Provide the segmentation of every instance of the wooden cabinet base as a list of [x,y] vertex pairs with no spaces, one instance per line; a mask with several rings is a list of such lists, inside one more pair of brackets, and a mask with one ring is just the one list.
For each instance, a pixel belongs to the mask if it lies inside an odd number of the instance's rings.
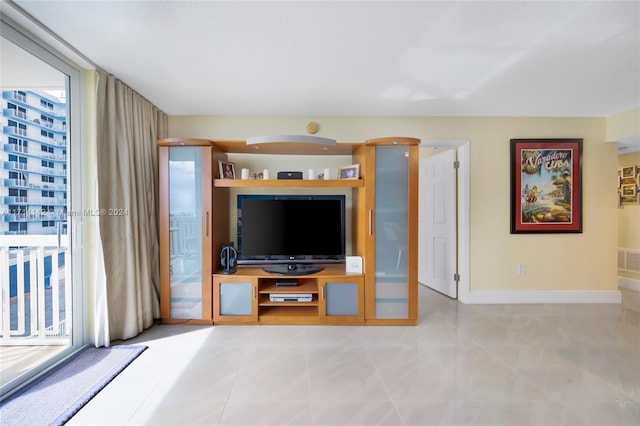
[[211,320],[193,319],[183,319],[165,318],[161,318],[162,325],[163,324],[177,324],[200,325],[211,325],[215,323]]
[[[255,267],[239,268],[235,274],[227,275],[218,273],[213,275],[213,311],[215,324],[240,324],[299,325],[346,324],[359,325],[364,324],[364,278],[362,274],[345,274],[344,265],[325,265],[322,271],[310,275],[290,276],[283,277],[271,274]],[[298,281],[296,286],[280,286],[276,284],[280,277]],[[305,296],[303,301],[298,301],[288,295]],[[332,295],[345,296],[338,299]],[[243,290],[240,286],[246,286]]]

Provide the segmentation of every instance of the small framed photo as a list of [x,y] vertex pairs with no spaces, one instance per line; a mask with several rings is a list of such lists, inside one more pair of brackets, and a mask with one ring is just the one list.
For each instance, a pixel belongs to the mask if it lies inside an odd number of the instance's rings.
[[346,166],[344,167],[340,167],[338,171],[338,178],[341,180],[359,179],[359,164],[355,164],[353,165]]
[[635,184],[631,184],[627,185],[624,184],[620,186],[622,190],[621,192],[622,196],[632,196],[636,195],[636,186]]
[[635,177],[635,166],[629,166],[627,167],[623,167],[622,170],[622,178],[630,178]]
[[234,163],[220,160],[218,161],[219,165],[219,177],[222,179],[234,179],[236,178],[235,167]]
[[620,198],[620,205],[630,204],[634,204],[635,205],[640,204],[640,194],[638,193],[637,193],[633,195],[621,195]]

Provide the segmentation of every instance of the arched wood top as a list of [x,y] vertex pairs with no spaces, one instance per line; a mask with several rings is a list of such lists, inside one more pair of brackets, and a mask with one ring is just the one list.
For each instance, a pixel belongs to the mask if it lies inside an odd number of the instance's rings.
[[368,139],[364,144],[371,145],[420,145],[420,139],[409,137],[386,137],[382,138]]
[[164,139],[160,139],[156,142],[158,146],[211,146],[214,142],[210,140],[191,138],[166,138]]

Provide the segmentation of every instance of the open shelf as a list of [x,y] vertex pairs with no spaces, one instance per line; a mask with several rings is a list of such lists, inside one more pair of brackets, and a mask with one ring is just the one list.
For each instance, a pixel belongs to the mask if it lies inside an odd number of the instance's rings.
[[247,187],[258,188],[262,187],[291,188],[347,188],[364,187],[364,179],[338,180],[325,180],[279,179],[271,179],[267,180],[257,179],[213,179],[213,187],[230,188],[243,188]]
[[279,306],[285,306],[289,307],[294,306],[301,307],[314,306],[318,306],[318,298],[317,294],[313,294],[311,302],[298,302],[294,301],[280,302],[274,302],[270,300],[268,294],[260,294],[259,305],[261,307],[268,306],[272,307]]
[[280,293],[318,293],[317,281],[314,279],[310,279],[298,279],[298,286],[282,286],[278,287],[275,283],[276,279],[261,279],[260,284],[259,293],[263,294]]

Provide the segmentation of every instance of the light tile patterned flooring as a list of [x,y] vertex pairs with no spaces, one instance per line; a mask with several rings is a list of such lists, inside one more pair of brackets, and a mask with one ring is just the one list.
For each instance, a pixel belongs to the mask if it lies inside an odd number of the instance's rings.
[[420,286],[420,324],[415,327],[287,326],[208,326],[158,325],[124,344],[147,344],[149,348],[89,403],[68,423],[78,425],[150,424],[155,425],[473,425],[640,425],[640,296],[623,288],[623,305],[465,305]]

